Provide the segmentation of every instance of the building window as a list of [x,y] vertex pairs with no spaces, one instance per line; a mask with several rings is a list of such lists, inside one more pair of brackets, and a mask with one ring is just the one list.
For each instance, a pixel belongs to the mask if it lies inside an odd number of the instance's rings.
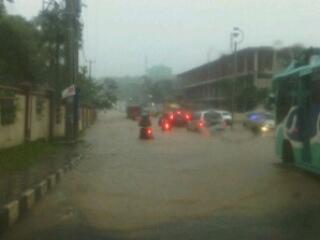
[[0,93],[0,122],[2,126],[10,125],[14,123],[16,119],[16,113],[17,109],[16,104],[16,99],[14,94],[13,93],[9,93],[3,94]]

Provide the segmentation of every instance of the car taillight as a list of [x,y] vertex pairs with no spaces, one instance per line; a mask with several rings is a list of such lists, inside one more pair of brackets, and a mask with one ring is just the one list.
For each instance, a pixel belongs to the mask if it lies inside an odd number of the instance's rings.
[[189,114],[186,114],[185,118],[187,119],[185,120],[190,120],[191,118]]
[[181,111],[178,111],[177,114],[180,115],[181,113]]
[[152,130],[150,128],[147,130],[147,134],[150,135],[152,134]]
[[165,126],[166,129],[170,129],[168,128],[170,127],[168,123],[166,123]]
[[170,119],[173,120],[174,116],[172,115],[174,114],[170,115]]
[[200,129],[201,128],[205,125],[204,124],[201,120],[198,125],[199,125]]

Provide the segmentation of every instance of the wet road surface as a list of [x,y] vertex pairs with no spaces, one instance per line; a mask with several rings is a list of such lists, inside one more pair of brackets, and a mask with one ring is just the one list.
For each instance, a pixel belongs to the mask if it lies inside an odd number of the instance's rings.
[[254,136],[242,129],[212,136],[198,134],[181,129],[176,129],[171,133],[162,133],[155,127],[155,141],[141,141],[137,138],[138,130],[136,123],[125,119],[123,113],[111,112],[100,116],[100,120],[84,135],[85,147],[81,150],[82,159],[72,172],[68,173],[60,184],[37,205],[28,216],[24,217],[12,230],[5,235],[3,239],[84,239],[201,239],[320,239],[320,179],[290,166],[283,166],[274,156],[272,136]]

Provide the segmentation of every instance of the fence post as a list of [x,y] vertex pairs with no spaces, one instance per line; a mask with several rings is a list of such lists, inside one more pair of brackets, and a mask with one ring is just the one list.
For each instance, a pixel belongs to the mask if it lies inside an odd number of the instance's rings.
[[24,130],[25,142],[29,142],[31,139],[31,122],[32,116],[31,118],[32,112],[32,104],[31,87],[28,85],[26,85],[25,88],[25,125]]
[[54,136],[55,121],[56,109],[56,104],[54,96],[54,92],[51,90],[50,90],[48,95],[49,97],[49,139],[52,140]]

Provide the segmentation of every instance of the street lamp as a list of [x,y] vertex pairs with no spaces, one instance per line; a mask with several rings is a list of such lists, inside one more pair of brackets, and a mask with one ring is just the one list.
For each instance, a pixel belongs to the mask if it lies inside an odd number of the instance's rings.
[[232,111],[232,121],[231,125],[232,129],[234,125],[234,121],[235,103],[235,88],[237,77],[238,68],[237,57],[237,49],[238,45],[242,43],[244,40],[244,32],[238,27],[234,27],[231,33],[230,40],[231,48],[234,55],[234,76],[232,84],[232,107],[231,105]]
[[276,40],[275,42],[274,40],[273,47],[273,55],[272,70],[274,76],[278,69],[278,52],[281,47],[282,43],[281,40]]

